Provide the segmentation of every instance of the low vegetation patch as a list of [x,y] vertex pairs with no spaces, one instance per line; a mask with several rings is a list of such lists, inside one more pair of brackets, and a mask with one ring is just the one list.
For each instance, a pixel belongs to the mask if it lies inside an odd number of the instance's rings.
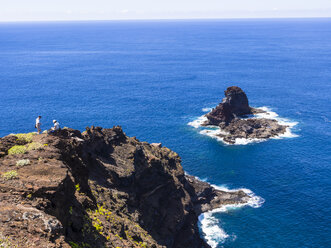
[[8,150],[8,155],[23,154],[27,152],[28,151],[33,150],[37,150],[42,148],[45,147],[44,145],[38,142],[32,142],[25,145],[16,145],[12,147]]
[[98,208],[94,211],[90,209],[87,210],[88,215],[89,215],[92,220],[92,225],[98,233],[104,236],[107,235],[103,232],[106,231],[103,229],[105,229],[101,220],[99,219],[102,218],[103,218],[109,221],[114,219],[114,217],[110,211],[103,206],[98,204],[97,205]]
[[16,145],[12,147],[8,150],[8,155],[20,154],[24,154],[27,150],[26,146],[20,145]]
[[33,141],[32,140],[33,136],[37,133],[32,132],[30,133],[23,133],[13,134],[17,137],[17,141],[21,141],[29,143]]
[[21,159],[23,160],[19,160],[16,162],[16,166],[21,167],[27,165],[31,164],[30,163],[30,160],[28,159]]
[[32,150],[37,150],[42,148],[43,146],[41,143],[37,142],[32,142],[28,144],[27,147],[27,151]]
[[16,170],[13,170],[6,172],[2,174],[2,177],[6,180],[10,180],[14,179],[18,177],[18,174]]

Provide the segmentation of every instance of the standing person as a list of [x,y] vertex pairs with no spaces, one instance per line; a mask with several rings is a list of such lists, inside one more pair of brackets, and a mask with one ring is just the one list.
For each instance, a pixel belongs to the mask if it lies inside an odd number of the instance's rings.
[[40,134],[41,130],[40,125],[41,127],[41,121],[40,123],[41,116],[38,116],[36,119],[36,123],[35,127],[36,127],[38,132],[36,133]]

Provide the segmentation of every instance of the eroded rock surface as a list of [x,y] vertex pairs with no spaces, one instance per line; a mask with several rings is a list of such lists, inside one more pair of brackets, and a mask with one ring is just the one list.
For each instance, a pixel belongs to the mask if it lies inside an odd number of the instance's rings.
[[[214,189],[208,183],[202,182],[193,177],[185,175],[178,154],[159,144],[148,144],[126,136],[120,127],[105,129],[98,127],[90,127],[84,133],[71,129],[64,129],[51,135],[43,134],[33,136],[31,140],[25,141],[13,135],[0,138],[0,241],[0,245],[11,247],[117,247],[209,247],[200,237],[197,225],[198,214],[226,204],[247,202],[250,197],[243,192],[225,192]],[[18,146],[26,148],[22,150],[12,148],[23,148]]]
[[277,120],[264,118],[256,118],[250,117],[251,115],[266,112],[260,109],[253,108],[249,106],[248,99],[244,91],[240,88],[236,86],[230,86],[225,92],[225,97],[219,105],[210,112],[206,114],[207,120],[203,125],[207,126],[210,125],[218,126],[222,129],[223,133],[217,136],[221,137],[226,143],[233,144],[237,138],[252,139],[266,139],[285,133],[288,126],[280,125]]

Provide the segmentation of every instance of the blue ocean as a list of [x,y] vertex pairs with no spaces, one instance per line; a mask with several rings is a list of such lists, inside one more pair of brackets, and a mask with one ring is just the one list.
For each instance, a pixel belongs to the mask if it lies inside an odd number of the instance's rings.
[[[137,137],[140,141],[159,142],[175,151],[182,157],[182,164],[186,172],[228,190],[242,188],[249,190],[257,200],[256,204],[244,206],[234,206],[201,216],[200,222],[201,234],[213,247],[236,248],[297,248],[308,247],[325,248],[331,246],[331,27],[331,19],[277,19],[243,20],[138,21],[0,23],[0,137],[12,133],[35,131],[34,127],[36,116],[42,115],[42,129],[51,128],[53,119],[59,120],[60,125],[82,130],[91,125],[106,127],[122,126],[127,135]],[[289,137],[238,145],[227,145],[218,140],[200,133],[200,129],[187,124],[203,115],[209,108],[214,107],[224,98],[224,90],[231,85],[239,86],[246,92],[251,106],[267,108],[289,123],[294,123]]]

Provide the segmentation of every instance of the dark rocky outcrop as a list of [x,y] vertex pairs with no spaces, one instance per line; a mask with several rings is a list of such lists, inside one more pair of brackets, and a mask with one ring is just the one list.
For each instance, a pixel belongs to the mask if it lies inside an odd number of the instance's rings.
[[237,138],[254,139],[266,139],[285,133],[288,126],[280,125],[275,119],[259,118],[250,118],[249,115],[265,112],[262,110],[253,108],[249,106],[248,99],[244,91],[240,88],[236,86],[230,86],[225,92],[225,97],[219,105],[210,112],[206,114],[207,120],[203,125],[205,126],[212,125],[217,125],[226,133],[218,134],[226,143],[233,144]]
[[221,103],[209,113],[205,116],[208,118],[209,122],[208,124],[213,125],[218,125],[221,123],[228,123],[238,116],[240,116],[252,114],[252,109],[248,103],[248,99],[244,91],[240,88],[236,86],[226,88],[228,89],[225,92],[225,97]]
[[[197,225],[198,214],[226,204],[247,202],[251,198],[242,191],[234,192],[227,192],[216,190],[208,184],[184,173],[179,155],[158,143],[150,144],[125,135],[121,128],[104,129],[92,126],[82,133],[72,129],[64,129],[51,134],[34,135],[31,140],[20,139],[14,135],[0,138],[0,245],[11,247],[144,247],[209,247],[200,237]],[[25,148],[20,150],[18,145]]]

